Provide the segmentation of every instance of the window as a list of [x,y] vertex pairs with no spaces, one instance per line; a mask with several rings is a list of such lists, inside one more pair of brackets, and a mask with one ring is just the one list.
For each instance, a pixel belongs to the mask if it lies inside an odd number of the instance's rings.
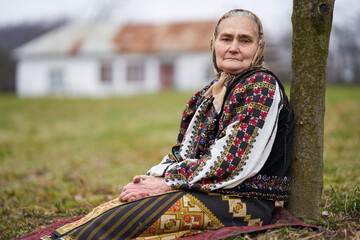
[[100,72],[101,76],[100,79],[102,83],[111,83],[113,80],[112,68],[112,64],[111,61],[102,61],[101,63],[101,67]]
[[145,71],[144,62],[142,61],[130,61],[127,66],[127,80],[130,82],[140,82],[144,81],[145,76],[144,71]]
[[63,90],[64,86],[65,88],[64,77],[64,73],[63,68],[59,67],[54,67],[56,68],[51,68],[49,72],[49,80],[50,90],[55,91]]

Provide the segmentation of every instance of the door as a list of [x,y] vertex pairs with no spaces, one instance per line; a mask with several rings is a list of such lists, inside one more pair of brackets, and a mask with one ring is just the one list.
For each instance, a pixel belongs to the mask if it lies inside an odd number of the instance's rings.
[[161,64],[160,73],[160,77],[161,87],[166,89],[168,88],[172,88],[174,85],[174,66],[173,62],[164,62]]

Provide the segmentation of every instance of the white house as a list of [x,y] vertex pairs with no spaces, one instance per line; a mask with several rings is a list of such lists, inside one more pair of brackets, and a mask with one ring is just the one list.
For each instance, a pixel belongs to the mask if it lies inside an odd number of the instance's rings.
[[197,89],[214,78],[209,47],[211,35],[216,22],[209,21],[207,22],[193,22],[152,25],[148,24],[138,25],[134,24],[120,25],[106,24],[68,25],[47,33],[16,49],[14,54],[18,62],[16,76],[16,93],[22,97],[33,97],[54,95],[77,96],[98,96],[147,92],[154,92],[164,88],[175,88],[181,90],[190,90]]

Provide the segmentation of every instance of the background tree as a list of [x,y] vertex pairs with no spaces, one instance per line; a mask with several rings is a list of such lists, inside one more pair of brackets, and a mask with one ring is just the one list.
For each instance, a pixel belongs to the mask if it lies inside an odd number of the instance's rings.
[[[344,83],[351,84],[349,83],[360,84],[360,52],[359,31],[359,27],[355,24],[356,26],[349,25],[345,26],[333,26],[332,33],[331,44],[330,49],[333,50],[329,52],[328,65],[328,82],[335,83]],[[360,21],[360,16],[358,16],[353,20],[354,24]]]
[[0,28],[0,93],[7,93],[15,91],[15,80],[16,62],[12,54],[12,50],[29,41],[45,33],[66,23],[68,21],[65,19],[61,19],[57,21],[44,22],[22,23],[14,25],[2,26]]
[[293,28],[292,51],[291,91],[291,102],[294,108],[295,114],[295,131],[293,151],[293,163],[291,184],[292,186],[292,194],[288,207],[291,213],[298,217],[309,217],[318,219],[320,214],[320,205],[323,182],[323,146],[324,124],[327,60],[333,12],[335,0],[294,0],[292,20]]

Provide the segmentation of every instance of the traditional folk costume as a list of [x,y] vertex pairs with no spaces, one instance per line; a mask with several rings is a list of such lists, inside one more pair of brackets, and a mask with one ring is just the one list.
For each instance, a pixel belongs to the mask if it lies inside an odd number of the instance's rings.
[[[169,192],[125,203],[114,200],[99,206],[83,218],[56,230],[53,236],[47,236],[42,239],[171,239],[208,230],[212,230],[230,226],[256,226],[270,224],[275,200],[287,201],[289,197],[289,190],[293,128],[293,112],[282,85],[273,73],[261,67],[263,63],[262,54],[264,46],[249,69],[238,76],[223,73],[214,65],[220,77],[195,94],[188,103],[182,117],[177,142],[170,153],[160,163],[149,170],[148,175],[165,177],[166,182],[173,190]],[[260,23],[260,43],[264,45],[261,25]]]

